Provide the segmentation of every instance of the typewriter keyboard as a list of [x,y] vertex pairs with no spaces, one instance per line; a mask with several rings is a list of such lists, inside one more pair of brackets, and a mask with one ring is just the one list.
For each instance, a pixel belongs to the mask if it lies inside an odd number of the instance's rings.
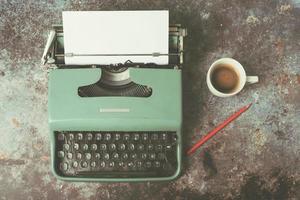
[[102,178],[134,178],[163,177],[172,176],[177,169],[178,164],[177,157],[177,136],[175,132],[98,132],[94,131],[90,132],[74,131],[55,131],[55,150],[54,161],[57,173],[61,176],[66,177]]

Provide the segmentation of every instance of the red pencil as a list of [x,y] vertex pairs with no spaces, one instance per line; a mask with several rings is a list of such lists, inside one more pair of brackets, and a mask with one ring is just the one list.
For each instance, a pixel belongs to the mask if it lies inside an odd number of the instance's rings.
[[206,135],[202,138],[191,148],[187,151],[187,155],[191,155],[193,153],[202,145],[215,135],[218,132],[225,127],[231,122],[241,115],[244,112],[253,104],[251,103],[248,105],[243,107],[238,111],[232,115],[228,118],[222,123],[213,130]]

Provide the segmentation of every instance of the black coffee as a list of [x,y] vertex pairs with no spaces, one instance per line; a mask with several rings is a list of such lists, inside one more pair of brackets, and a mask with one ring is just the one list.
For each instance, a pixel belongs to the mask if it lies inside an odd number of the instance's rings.
[[213,86],[219,91],[223,93],[229,93],[235,90],[236,87],[238,86],[239,80],[238,76],[236,72],[232,67],[225,65],[219,65],[221,66],[217,66],[215,70],[212,72],[211,77],[211,81]]

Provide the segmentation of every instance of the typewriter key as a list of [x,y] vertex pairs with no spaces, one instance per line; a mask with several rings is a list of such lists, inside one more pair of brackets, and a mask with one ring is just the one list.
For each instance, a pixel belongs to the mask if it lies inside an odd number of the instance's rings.
[[100,153],[96,153],[95,155],[95,159],[100,159],[101,157]]
[[69,144],[65,143],[63,146],[63,147],[65,150],[69,150]]
[[82,161],[81,164],[82,169],[83,168],[87,168],[88,167],[88,163],[86,161]]
[[65,154],[64,155],[64,151],[58,151],[58,156],[59,158],[63,158]]
[[77,134],[77,139],[80,140],[82,140],[83,139],[83,135],[80,133]]
[[76,150],[80,149],[79,148],[79,144],[78,143],[74,143],[73,149],[74,148]]
[[124,160],[128,159],[128,154],[127,153],[123,153],[122,156],[122,157]]
[[59,133],[57,137],[59,141],[63,141],[64,139],[64,135],[65,134]]
[[124,140],[127,141],[130,139],[130,135],[128,134],[124,134]]
[[72,159],[73,155],[73,154],[69,152],[68,154],[67,152],[67,157],[68,159]]
[[116,141],[120,140],[121,136],[118,132],[116,135],[115,133],[115,139]]
[[85,156],[86,159],[89,160],[90,160],[92,156],[91,155],[90,153],[86,153]]
[[88,150],[88,144],[84,144],[82,147],[83,150],[86,151]]
[[126,147],[125,144],[119,144],[118,147],[118,149],[122,151],[125,150]]
[[78,167],[78,162],[76,161],[73,162],[73,167],[76,168]]
[[105,133],[104,140],[109,141],[111,139],[111,135],[112,134],[108,133],[106,135]]
[[91,147],[92,150],[95,151],[97,150],[97,145],[96,144],[92,144]]
[[133,145],[132,143],[128,145],[128,149],[131,151],[133,151],[135,148],[134,143]]
[[88,141],[89,139],[89,141],[93,139],[93,135],[90,133],[88,133],[86,137]]
[[106,166],[106,163],[103,161],[100,162],[100,167],[102,167],[102,168]]
[[82,154],[81,153],[77,153],[76,156],[76,157],[79,161],[82,157]]
[[94,167],[92,168],[96,167],[96,162],[94,161],[92,162],[91,163],[91,167]]
[[114,144],[110,144],[109,147],[110,150],[113,151],[116,149],[116,145]]
[[144,145],[142,144],[138,144],[137,149],[140,151],[144,150]]
[[110,156],[108,153],[104,153],[104,159],[109,160]]
[[106,144],[100,144],[100,150],[104,151],[105,149],[106,151],[107,146],[106,148]]
[[96,136],[96,140],[99,141],[100,141],[102,137],[101,133],[97,133]]
[[64,162],[65,163],[60,163],[60,169],[63,171],[67,171],[68,169],[68,163]]
[[135,141],[139,140],[139,134],[134,134],[133,140],[134,139]]
[[115,153],[112,154],[112,156],[114,159],[118,159],[119,158],[119,154],[115,152]]
[[136,153],[132,153],[134,154],[131,154],[130,158],[131,156],[131,159],[136,159],[137,158],[137,154]]

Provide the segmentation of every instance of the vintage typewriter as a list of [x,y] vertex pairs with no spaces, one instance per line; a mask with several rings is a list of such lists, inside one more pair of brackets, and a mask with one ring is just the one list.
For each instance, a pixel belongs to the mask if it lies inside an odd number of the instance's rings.
[[64,180],[77,181],[151,181],[172,180],[180,174],[181,164],[182,134],[181,136],[182,120],[181,72],[183,61],[183,38],[186,34],[186,30],[179,25],[169,25],[169,65],[159,65],[151,63],[133,63],[129,61],[122,64],[102,65],[66,65],[64,51],[64,35],[62,25],[55,25],[50,32],[43,56],[42,61],[49,71],[49,88],[48,105],[51,146],[52,170],[57,177]]

